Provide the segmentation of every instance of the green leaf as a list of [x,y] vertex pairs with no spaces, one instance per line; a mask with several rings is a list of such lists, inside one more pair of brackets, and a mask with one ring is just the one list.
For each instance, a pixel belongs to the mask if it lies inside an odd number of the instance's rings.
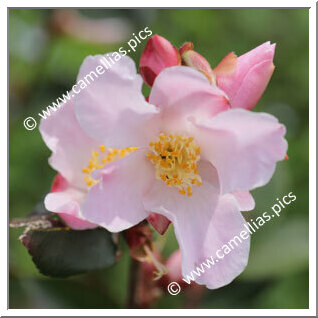
[[309,309],[309,280],[308,271],[304,271],[289,276],[280,278],[279,280],[270,284],[258,294],[255,300],[255,308],[274,309]]
[[[254,234],[252,236],[251,251],[247,268],[240,277],[241,279],[250,280],[277,278],[293,274],[300,271],[308,269],[309,250],[308,247],[308,221],[298,217],[283,219],[283,215],[278,219],[271,220],[270,223],[266,224]],[[287,214],[287,210],[282,212]]]
[[66,227],[43,229],[30,230],[24,233],[20,238],[21,242],[25,245],[33,260],[41,273],[48,276],[62,278],[94,270],[105,268],[115,264],[116,260],[116,246],[110,233],[104,229],[100,228],[80,231],[72,230]]

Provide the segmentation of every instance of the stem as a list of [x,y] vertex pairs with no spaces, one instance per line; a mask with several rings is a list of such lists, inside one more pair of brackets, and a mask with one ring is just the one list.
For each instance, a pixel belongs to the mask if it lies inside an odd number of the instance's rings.
[[138,278],[139,278],[140,264],[139,262],[132,258],[131,257],[130,269],[130,273],[128,291],[127,306],[125,307],[130,308],[138,308],[138,305],[136,301],[137,288]]

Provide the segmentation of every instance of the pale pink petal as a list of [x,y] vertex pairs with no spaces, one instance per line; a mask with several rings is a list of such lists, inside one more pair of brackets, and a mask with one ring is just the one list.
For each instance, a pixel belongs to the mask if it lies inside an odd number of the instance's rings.
[[182,213],[192,213],[193,210],[200,214],[199,210],[207,210],[209,206],[215,205],[218,199],[219,191],[218,178],[216,170],[209,162],[199,161],[198,166],[199,174],[202,178],[203,184],[200,186],[192,186],[192,196],[182,195],[179,193],[179,189],[175,187],[169,187],[161,180],[156,179],[151,189],[144,198],[144,206],[149,211],[161,214],[167,217],[171,221],[171,216],[169,211],[179,210],[185,211]]
[[[156,128],[158,124],[157,111],[156,107],[146,102],[141,92],[142,82],[142,78],[136,72],[136,68],[132,59],[123,55],[120,59],[101,75],[97,77],[93,74],[94,80],[75,97],[76,101],[76,111],[77,117],[82,127],[88,134],[101,143],[114,148],[123,148],[131,146],[142,146],[148,143],[150,137],[159,132]],[[82,65],[78,77],[78,81],[84,81],[86,75],[95,71],[97,67],[102,67],[103,57],[107,59],[107,55],[87,56]]]
[[103,227],[112,232],[117,232],[122,231],[137,224],[150,214],[144,210],[142,199],[146,192],[151,188],[155,176],[155,172],[154,168],[150,162],[146,157],[144,152],[140,150],[135,152],[124,158],[107,165],[100,175],[101,181],[90,189],[82,205],[82,214],[86,219]]
[[[232,282],[237,276],[241,274],[247,265],[248,261],[250,245],[250,236],[244,224],[247,225],[239,210],[236,200],[232,195],[228,194],[221,197],[218,202],[207,230],[203,239],[203,244],[201,241],[201,254],[197,252],[200,242],[198,239],[191,249],[188,245],[189,240],[186,236],[187,227],[186,220],[179,219],[178,230],[176,229],[177,236],[184,239],[183,258],[183,262],[189,258],[189,265],[186,271],[183,269],[183,275],[186,280],[191,272],[190,266],[197,271],[197,267],[203,268],[205,272],[198,277],[194,274],[193,276],[197,284],[205,284],[207,288],[214,289],[219,288]],[[194,240],[199,237],[200,229],[196,229],[192,235]],[[214,265],[208,264],[207,259],[211,261],[213,256]],[[191,251],[192,256],[190,256],[188,251]],[[203,262],[210,266],[206,267]]]
[[254,209],[255,207],[255,202],[253,196],[247,191],[236,191],[232,192],[232,194],[236,199],[239,206],[240,211],[250,211]]
[[[183,276],[190,275],[193,270],[212,255],[214,257],[217,250],[235,235],[239,234],[243,229],[244,220],[239,211],[238,205],[234,196],[229,194],[223,197],[219,196],[218,190],[213,184],[204,179],[203,185],[193,190],[193,196],[189,197],[182,196],[172,188],[168,188],[163,182],[157,182],[145,198],[145,207],[163,215],[170,219],[174,226],[176,235],[182,255],[182,270]],[[210,288],[217,288],[229,283],[238,275],[242,272],[247,263],[249,248],[249,239],[228,256],[226,260],[222,260],[222,265],[216,265],[214,270],[206,273],[196,280],[197,283],[206,285]],[[205,176],[212,181],[216,178],[216,173],[211,164],[201,162],[200,175]]]
[[98,144],[86,134],[84,132],[80,127],[75,116],[74,109],[74,103],[72,99],[55,112],[53,111],[49,117],[41,120],[40,131],[43,139],[48,147],[52,152],[49,162],[52,167],[59,172],[73,185],[85,189],[84,176],[81,170],[86,166],[87,166],[93,150],[97,150]]
[[98,226],[87,221],[82,217],[80,209],[80,205],[82,201],[85,196],[85,192],[79,190],[72,187],[68,187],[62,191],[54,192],[50,193],[46,196],[44,201],[46,209],[52,212],[59,214],[69,227],[76,230],[81,230],[95,228]]
[[287,150],[287,143],[284,138],[285,132],[285,127],[278,122],[276,118],[268,114],[262,113],[256,113],[241,109],[236,109],[221,113],[209,120],[203,121],[199,123],[194,118],[190,118],[196,128],[192,133],[195,139],[201,147],[201,157],[210,161],[217,170],[220,181],[221,190],[223,194],[234,191],[243,190],[250,190],[264,185],[270,180],[274,172],[277,161],[283,160]]
[[228,73],[217,72],[218,68],[216,66],[216,73],[218,86],[223,90],[224,90],[230,99],[231,107],[236,108],[252,109],[257,103],[265,90],[274,70],[273,60],[275,49],[275,44],[271,44],[267,42],[241,56],[237,60],[235,71]]
[[159,74],[154,83],[149,99],[150,103],[159,107],[163,117],[163,124],[162,129],[169,132],[187,128],[183,126],[188,124],[187,117],[190,115],[200,119],[213,116],[222,111],[229,109],[229,104],[226,95],[215,85],[211,85],[208,79],[200,72],[189,67],[181,66],[176,66],[165,69]]

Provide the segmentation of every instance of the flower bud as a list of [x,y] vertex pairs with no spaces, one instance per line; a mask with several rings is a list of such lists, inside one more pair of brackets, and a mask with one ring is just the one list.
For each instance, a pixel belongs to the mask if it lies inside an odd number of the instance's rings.
[[180,55],[178,51],[169,41],[159,35],[155,35],[149,39],[143,52],[141,56],[140,63],[140,72],[146,84],[151,87],[155,79],[160,72],[164,69],[172,66],[181,65],[181,60]]
[[181,56],[184,52],[191,50],[193,50],[194,46],[192,42],[187,42],[183,44],[179,49],[179,52]]
[[192,50],[186,50],[191,46],[186,43],[179,49],[183,52],[181,56],[182,60],[182,64],[196,69],[205,75],[209,80],[212,84],[216,84],[215,77],[209,63],[203,56],[196,52]]
[[232,108],[244,108],[250,110],[256,106],[267,86],[275,68],[273,62],[275,50],[275,44],[271,44],[270,42],[267,42],[238,57],[238,59],[234,53],[229,53],[214,70],[214,73],[217,79],[217,85],[226,93],[229,98],[230,102]]

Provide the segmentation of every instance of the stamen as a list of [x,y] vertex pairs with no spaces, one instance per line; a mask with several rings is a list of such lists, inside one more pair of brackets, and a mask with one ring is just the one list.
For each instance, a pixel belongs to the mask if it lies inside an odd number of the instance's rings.
[[149,247],[146,245],[144,245],[144,250],[147,256],[147,261],[155,266],[156,270],[157,271],[154,271],[155,276],[154,280],[159,280],[160,278],[168,273],[168,269],[156,259]]
[[107,148],[103,145],[100,145],[99,148],[100,152],[96,151],[92,151],[92,154],[88,166],[82,169],[82,171],[85,175],[84,180],[89,188],[93,186],[99,182],[99,180],[97,180],[92,177],[92,173],[96,170],[104,167],[108,164],[121,158],[123,158],[139,148],[131,147],[123,149],[117,149]]
[[190,137],[178,135],[172,135],[160,134],[157,140],[149,142],[149,148],[152,152],[147,153],[147,158],[156,166],[156,178],[166,183],[169,187],[173,186],[178,188],[180,194],[190,196],[192,195],[192,185],[202,186],[202,180],[198,173],[197,163],[200,159],[200,147],[195,142],[193,137]]

